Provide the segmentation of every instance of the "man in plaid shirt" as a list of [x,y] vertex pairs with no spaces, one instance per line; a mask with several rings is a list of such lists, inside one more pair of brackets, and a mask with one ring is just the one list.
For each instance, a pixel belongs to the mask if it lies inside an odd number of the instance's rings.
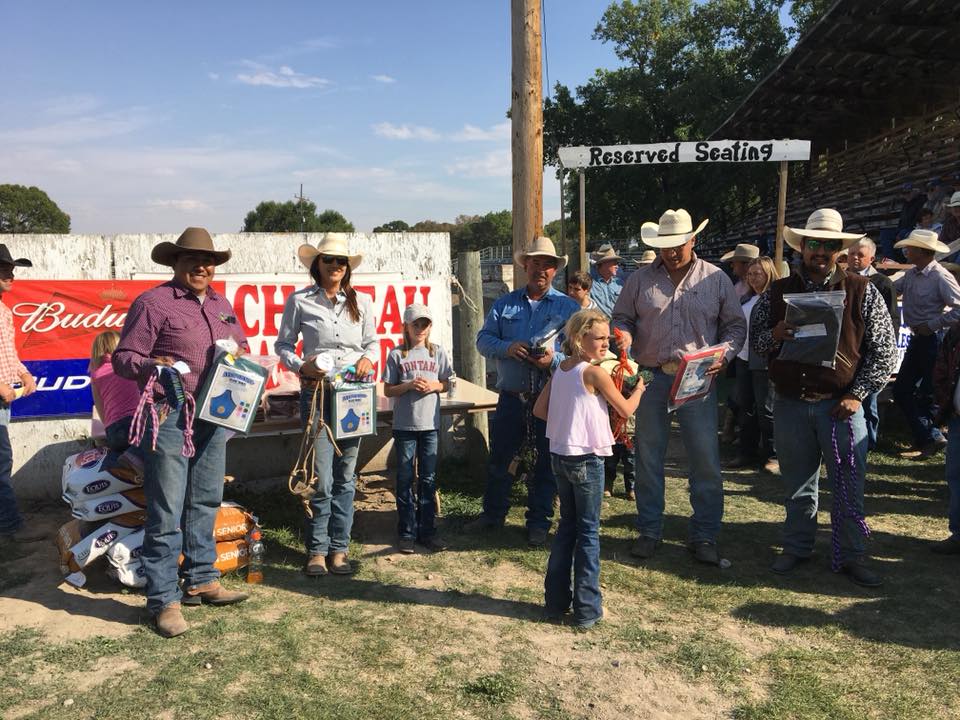
[[[19,511],[11,480],[13,460],[8,430],[11,403],[16,399],[32,393],[37,389],[34,378],[20,361],[15,348],[13,319],[10,309],[0,301],[0,541],[13,542],[30,542],[43,539],[44,535],[34,532],[25,527]],[[15,267],[32,267],[32,263],[26,258],[13,259],[5,244],[0,244],[0,297],[12,288]]]

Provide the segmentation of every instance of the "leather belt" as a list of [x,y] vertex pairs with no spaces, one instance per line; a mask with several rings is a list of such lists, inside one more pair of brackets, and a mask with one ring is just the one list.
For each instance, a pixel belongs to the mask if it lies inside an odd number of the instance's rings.
[[647,366],[643,368],[652,372],[661,372],[666,375],[670,376],[674,376],[677,372],[681,363],[676,360],[672,360],[659,366]]
[[803,391],[801,391],[799,398],[800,400],[811,403],[834,398],[834,395],[829,393],[818,393]]

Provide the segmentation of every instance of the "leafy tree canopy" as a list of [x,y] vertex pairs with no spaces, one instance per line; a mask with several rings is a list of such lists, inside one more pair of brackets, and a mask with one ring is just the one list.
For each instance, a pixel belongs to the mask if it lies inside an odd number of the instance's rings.
[[244,221],[243,232],[354,232],[355,228],[342,214],[334,210],[326,210],[317,214],[316,205],[310,201],[296,202],[291,200],[286,202],[266,201],[259,203],[256,208],[247,214]]
[[70,233],[70,216],[62,211],[57,205],[45,192],[38,188],[4,183],[0,188],[0,234],[29,233]]
[[402,220],[393,220],[376,227],[373,230],[374,233],[387,232],[407,232],[410,228],[409,224]]

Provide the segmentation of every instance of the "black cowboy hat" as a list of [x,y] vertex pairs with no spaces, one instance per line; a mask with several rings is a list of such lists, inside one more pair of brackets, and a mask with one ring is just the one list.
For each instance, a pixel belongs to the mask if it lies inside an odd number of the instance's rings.
[[9,265],[17,267],[32,267],[32,263],[29,259],[23,258],[14,259],[11,255],[8,248],[5,244],[0,244],[0,265]]

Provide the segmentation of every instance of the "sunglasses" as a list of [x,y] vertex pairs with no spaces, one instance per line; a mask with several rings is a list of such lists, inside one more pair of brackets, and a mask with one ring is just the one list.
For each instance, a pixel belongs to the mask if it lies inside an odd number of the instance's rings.
[[324,264],[330,265],[335,263],[340,266],[346,266],[349,262],[348,258],[344,257],[326,256],[321,256],[321,259]]
[[842,241],[838,240],[826,240],[807,238],[805,241],[805,247],[813,251],[817,251],[821,248],[829,252],[839,252],[842,246]]

